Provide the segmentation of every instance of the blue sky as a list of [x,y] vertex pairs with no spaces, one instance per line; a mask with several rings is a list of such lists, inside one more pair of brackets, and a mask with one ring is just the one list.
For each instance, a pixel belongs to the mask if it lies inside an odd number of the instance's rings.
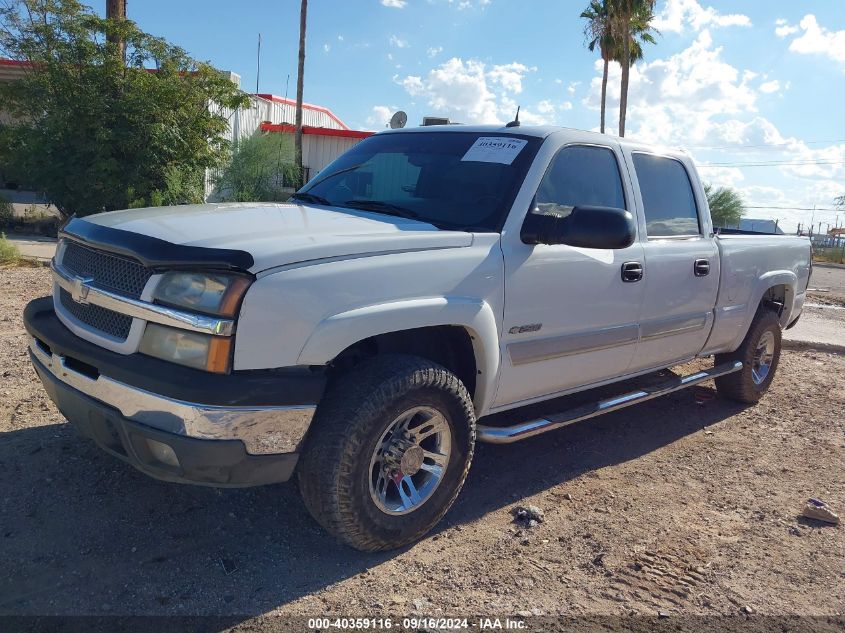
[[[840,0],[777,1],[657,0],[659,43],[646,49],[646,58],[633,70],[627,136],[689,149],[699,162],[704,180],[740,189],[748,205],[771,208],[749,209],[748,216],[779,218],[787,231],[810,222],[813,212],[779,207],[817,207],[830,210],[835,195],[845,194],[845,122],[841,114],[845,97],[845,14]],[[425,115],[446,115],[461,123],[507,121],[520,104],[523,123],[548,123],[597,130],[601,64],[584,46],[583,21],[578,17],[588,0],[356,0],[352,2],[310,0],[305,100],[329,107],[353,129],[381,129],[396,109],[406,110],[413,125]],[[128,13],[143,29],[180,44],[196,57],[241,75],[243,89],[254,91],[257,33],[263,37],[260,91],[284,95],[290,74],[289,96],[295,93],[299,0],[147,0],[129,1]],[[616,128],[619,68],[610,71],[609,129]],[[834,225],[837,212],[819,210],[813,219]],[[845,225],[845,211],[839,213],[839,226]]]

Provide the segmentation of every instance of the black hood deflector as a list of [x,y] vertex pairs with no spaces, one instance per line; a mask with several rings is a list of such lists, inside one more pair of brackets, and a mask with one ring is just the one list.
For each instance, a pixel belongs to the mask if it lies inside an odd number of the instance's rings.
[[247,270],[254,265],[254,259],[250,253],[241,250],[210,248],[175,244],[167,241],[145,235],[104,226],[73,217],[60,231],[60,237],[64,237],[98,249],[136,259],[149,268],[158,269],[220,269]]

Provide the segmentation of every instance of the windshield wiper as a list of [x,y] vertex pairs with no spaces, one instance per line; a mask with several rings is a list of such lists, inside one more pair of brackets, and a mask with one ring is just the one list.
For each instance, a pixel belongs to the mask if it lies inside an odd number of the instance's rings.
[[395,204],[383,201],[366,199],[352,199],[344,202],[343,205],[349,207],[364,210],[366,210],[413,219],[419,219],[420,215],[417,212]]
[[316,204],[324,205],[328,206],[332,206],[332,202],[325,198],[317,195],[305,192],[296,192],[289,198],[292,199],[301,200],[305,202],[310,202]]

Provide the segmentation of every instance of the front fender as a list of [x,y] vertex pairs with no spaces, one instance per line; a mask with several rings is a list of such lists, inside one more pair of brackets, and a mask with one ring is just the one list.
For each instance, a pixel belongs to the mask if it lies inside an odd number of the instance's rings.
[[475,410],[480,414],[488,408],[494,397],[500,362],[497,325],[493,310],[487,302],[476,299],[460,297],[432,297],[386,302],[358,308],[333,315],[321,321],[306,342],[297,361],[297,365],[325,365],[350,346],[362,340],[378,335],[404,330],[436,326],[463,326],[471,337],[477,368],[479,372],[474,399]]

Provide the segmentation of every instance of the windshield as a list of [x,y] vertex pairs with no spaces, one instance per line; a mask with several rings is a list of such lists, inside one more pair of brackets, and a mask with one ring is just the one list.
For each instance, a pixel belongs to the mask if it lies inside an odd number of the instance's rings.
[[542,140],[536,137],[456,132],[407,132],[376,135],[361,142],[330,164],[294,196],[306,201],[418,219],[442,228],[498,232]]

